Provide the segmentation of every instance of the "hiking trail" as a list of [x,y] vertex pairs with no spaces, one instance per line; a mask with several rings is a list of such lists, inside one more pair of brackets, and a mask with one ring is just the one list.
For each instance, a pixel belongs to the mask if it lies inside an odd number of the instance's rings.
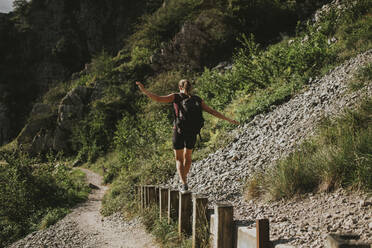
[[70,214],[55,224],[44,230],[37,231],[30,234],[24,238],[11,245],[10,247],[64,247],[79,248],[83,247],[90,248],[100,248],[104,247],[111,248],[153,248],[158,247],[153,237],[145,231],[144,227],[137,218],[128,221],[123,219],[121,215],[117,213],[107,217],[103,217],[100,212],[103,197],[109,186],[102,185],[102,177],[88,169],[78,168],[86,174],[87,182],[98,187],[98,189],[93,189],[87,201],[74,208]]

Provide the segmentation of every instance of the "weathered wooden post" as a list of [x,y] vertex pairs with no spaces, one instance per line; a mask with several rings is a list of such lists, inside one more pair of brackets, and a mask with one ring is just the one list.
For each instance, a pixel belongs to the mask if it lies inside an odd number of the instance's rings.
[[144,208],[147,208],[149,206],[148,201],[148,187],[146,184],[144,187],[143,185],[144,201]]
[[152,186],[148,186],[148,200],[149,202],[148,201],[149,206],[153,205],[156,201],[156,193],[155,186],[151,185]]
[[169,189],[168,194],[168,224],[170,224],[173,220],[174,222],[178,220],[179,202],[179,191],[177,190]]
[[191,221],[192,211],[192,203],[191,192],[187,191],[185,192],[179,192],[179,209],[178,228],[178,232],[180,236],[183,234],[187,235],[191,235],[192,233],[192,225]]
[[140,185],[136,185],[135,188],[136,192],[136,196],[135,196],[138,208],[139,209],[141,209],[141,187]]
[[143,210],[145,207],[145,188],[142,184],[140,188],[141,189],[140,202],[141,206],[141,210]]
[[232,248],[233,246],[233,227],[234,229],[233,222],[233,206],[230,204],[222,204],[220,203],[215,205],[214,218],[215,232],[213,243],[214,241],[214,246],[212,247],[219,248]]
[[160,190],[159,192],[160,187],[158,186],[154,186],[155,188],[155,202],[154,203],[158,205],[159,205],[159,200],[160,200],[159,196]]
[[159,210],[160,208],[159,214],[159,218],[161,219],[167,216],[166,213],[166,212],[168,208],[168,193],[169,189],[165,187],[160,187],[159,190]]
[[204,195],[193,194],[193,211],[192,234],[192,248],[197,248],[202,247],[203,244],[207,245],[208,244],[209,236],[209,227],[207,217],[207,210],[208,198]]
[[271,248],[271,245],[269,231],[269,220],[267,219],[257,219],[256,222],[256,232],[257,244],[257,248]]

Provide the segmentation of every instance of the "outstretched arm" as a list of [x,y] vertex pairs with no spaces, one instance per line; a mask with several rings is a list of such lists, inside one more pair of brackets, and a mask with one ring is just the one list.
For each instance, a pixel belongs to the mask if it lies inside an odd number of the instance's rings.
[[207,112],[217,117],[218,118],[228,121],[233,124],[237,125],[241,124],[238,121],[234,120],[233,120],[227,117],[210,107],[202,101],[202,109]]
[[159,96],[150,92],[145,89],[142,83],[138,82],[136,82],[136,84],[139,88],[141,92],[142,92],[147,96],[153,100],[157,102],[165,103],[169,103],[174,101],[174,94],[170,94],[166,96]]

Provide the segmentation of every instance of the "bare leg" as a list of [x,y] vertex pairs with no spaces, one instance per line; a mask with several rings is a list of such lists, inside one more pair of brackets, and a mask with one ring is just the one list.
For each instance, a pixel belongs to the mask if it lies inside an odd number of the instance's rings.
[[186,184],[186,175],[184,171],[185,171],[184,164],[184,150],[182,149],[178,149],[180,150],[174,150],[175,157],[176,161],[176,165],[177,169],[180,179],[183,184]]
[[191,167],[192,159],[192,149],[189,149],[185,148],[184,151],[183,156],[184,154],[184,169],[183,174],[184,172],[185,183],[187,183],[187,175]]

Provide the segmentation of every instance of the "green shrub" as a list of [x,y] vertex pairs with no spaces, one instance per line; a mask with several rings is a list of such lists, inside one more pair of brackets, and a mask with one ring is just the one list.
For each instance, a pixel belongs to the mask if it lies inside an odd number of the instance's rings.
[[70,212],[69,209],[63,208],[57,208],[49,211],[47,213],[43,218],[40,224],[40,229],[44,229],[54,224],[65,216]]
[[[265,50],[261,50],[254,40],[253,35],[249,38],[243,35],[241,41],[244,47],[238,50],[234,58],[234,66],[232,71],[221,74],[215,71],[206,70],[200,78],[198,86],[198,90],[202,97],[210,101],[211,105],[217,108],[222,109],[234,99],[237,93],[242,94],[249,94],[269,88],[268,92],[272,89],[276,91],[275,87],[285,88],[290,91],[298,87],[295,83],[300,83],[310,77],[316,75],[323,66],[330,63],[334,60],[335,55],[332,49],[327,42],[327,37],[319,33],[314,33],[310,36],[300,37],[292,40],[291,44],[284,42],[271,46]],[[278,97],[283,96],[284,98],[280,99],[276,99],[270,103],[275,102],[279,103],[288,97],[288,94],[279,94]]]
[[369,64],[359,69],[355,77],[350,83],[350,88],[353,90],[358,90],[362,88],[366,85],[372,81],[372,63]]
[[62,164],[56,164],[55,162],[41,163],[37,160],[28,158],[25,154],[14,154],[1,152],[0,156],[7,164],[0,166],[0,221],[1,225],[0,230],[0,246],[4,246],[10,243],[32,231],[51,224],[66,214],[67,209],[78,203],[87,199],[89,188],[85,183],[85,176],[80,172],[71,171],[71,169]]
[[108,79],[113,70],[115,66],[115,63],[111,56],[110,56],[107,52],[103,51],[98,55],[94,56],[88,68],[88,73],[98,79]]

